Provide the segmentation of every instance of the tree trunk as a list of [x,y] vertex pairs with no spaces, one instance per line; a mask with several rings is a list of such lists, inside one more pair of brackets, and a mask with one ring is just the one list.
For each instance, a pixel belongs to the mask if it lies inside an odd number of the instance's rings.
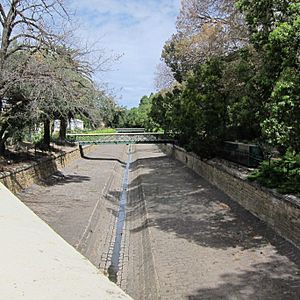
[[50,121],[51,120],[47,119],[44,122],[44,132],[43,141],[46,148],[49,149],[50,147],[51,136],[50,131]]
[[0,155],[3,156],[4,156],[6,149],[6,140],[8,139],[9,135],[6,131],[7,130],[9,126],[8,123],[5,123],[0,126],[1,130],[0,128]]
[[61,117],[60,120],[60,124],[59,139],[61,143],[65,142],[66,138],[67,126],[67,122],[66,118]]
[[5,155],[6,147],[5,145],[5,141],[1,139],[0,142],[0,156],[4,156]]

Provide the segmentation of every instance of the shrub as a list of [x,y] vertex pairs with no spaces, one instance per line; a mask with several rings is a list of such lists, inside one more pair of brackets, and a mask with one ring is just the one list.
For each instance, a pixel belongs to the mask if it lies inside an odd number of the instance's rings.
[[258,169],[248,176],[248,180],[255,181],[264,186],[277,189],[279,193],[288,194],[292,194],[300,196],[300,153],[296,154],[297,153],[291,151],[287,151],[284,156],[278,159],[271,159],[267,161],[262,162]]

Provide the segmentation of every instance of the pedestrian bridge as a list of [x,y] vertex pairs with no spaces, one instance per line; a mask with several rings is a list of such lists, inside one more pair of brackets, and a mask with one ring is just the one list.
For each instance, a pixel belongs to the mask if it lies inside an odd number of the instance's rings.
[[96,144],[154,144],[164,144],[169,143],[174,144],[175,140],[167,136],[163,133],[153,133],[137,132],[133,133],[129,132],[127,133],[112,133],[90,134],[67,134],[67,141],[69,142],[78,143],[79,145]]

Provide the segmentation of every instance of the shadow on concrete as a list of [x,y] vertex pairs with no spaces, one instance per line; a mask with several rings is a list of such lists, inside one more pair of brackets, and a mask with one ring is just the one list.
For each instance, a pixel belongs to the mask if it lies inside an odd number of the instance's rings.
[[126,163],[116,158],[106,158],[92,157],[86,156],[84,153],[84,147],[83,149],[82,145],[79,145],[79,149],[81,157],[81,158],[89,160],[106,161],[116,161],[123,165],[126,165]]
[[[266,233],[267,227],[245,210],[227,196],[193,173],[187,168],[181,164],[166,157],[158,157],[160,158],[142,159],[135,162],[132,166],[132,170],[134,171],[140,168],[147,169],[147,173],[135,179],[131,184],[130,189],[131,193],[136,193],[135,189],[143,189],[147,196],[147,207],[150,208],[153,219],[148,221],[149,225],[157,227],[161,230],[176,233],[177,236],[199,244],[202,246],[225,249],[229,247],[240,247],[244,249],[265,245],[268,241],[261,237],[257,238],[257,235]],[[134,208],[132,215],[135,215],[134,209],[143,210],[142,203],[136,203],[129,203]],[[142,196],[139,200],[143,202]]]
[[110,213],[115,217],[117,217],[119,212],[119,204],[121,192],[119,191],[109,191],[105,196],[104,194],[105,199],[113,205],[109,207],[106,207],[106,210]]
[[[133,228],[131,232],[140,232],[150,226],[162,231],[174,234],[180,239],[184,239],[201,246],[216,249],[222,249],[237,248],[263,254],[262,249],[271,244],[274,248],[274,253],[269,258],[270,262],[253,264],[248,270],[240,273],[228,274],[223,275],[218,282],[217,287],[197,290],[194,295],[186,295],[185,299],[300,299],[300,251],[278,235],[269,227],[219,190],[193,172],[181,163],[165,156],[138,159],[131,166],[132,171],[143,170],[143,174],[139,175],[132,181],[129,189],[131,196],[128,205],[129,212],[127,216],[128,220],[137,218],[146,213],[144,195],[146,195],[147,207],[147,216],[139,227]],[[296,264],[291,269],[291,263]]]
[[103,158],[93,157],[89,157],[85,155],[82,155],[84,156],[80,156],[84,159],[90,160],[101,161],[115,161],[120,163],[120,164],[125,166],[126,164],[126,163],[116,158]]
[[[293,258],[297,257],[297,264],[300,264],[300,253],[296,248],[278,235],[269,227],[219,190],[193,172],[181,163],[165,156],[160,157],[140,159],[132,164],[132,172],[142,167],[146,172],[134,179],[130,186],[130,193],[134,195],[134,193],[140,194],[144,192],[147,196],[147,207],[150,212],[150,219],[141,227],[154,226],[161,230],[174,233],[179,237],[206,247],[221,249],[240,247],[242,249],[260,248],[270,243],[275,246],[279,253],[293,253]],[[131,219],[145,210],[143,196],[136,197],[127,204],[132,212],[126,216]],[[144,228],[136,228],[135,232]]]
[[187,295],[183,298],[190,300],[200,300],[207,299],[214,300],[221,299],[225,300],[238,299],[258,299],[265,300],[263,299],[276,300],[298,300],[300,293],[300,285],[299,276],[295,275],[286,275],[290,273],[289,268],[282,268],[282,263],[276,261],[276,259],[270,263],[262,263],[253,265],[252,270],[244,271],[239,274],[233,274],[229,273],[221,276],[220,281],[221,283],[216,286],[218,287],[210,288],[200,289],[191,295]]
[[62,172],[58,171],[49,177],[45,179],[41,179],[39,183],[41,185],[50,186],[59,185],[63,185],[71,183],[80,183],[86,181],[90,181],[90,177],[89,176],[75,175],[64,175]]

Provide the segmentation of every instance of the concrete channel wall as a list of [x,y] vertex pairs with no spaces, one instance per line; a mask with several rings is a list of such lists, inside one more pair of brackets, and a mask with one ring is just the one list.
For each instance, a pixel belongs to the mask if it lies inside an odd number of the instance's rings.
[[[68,152],[59,155],[55,157],[47,157],[37,162],[31,163],[25,166],[23,166],[12,172],[0,172],[0,182],[4,184],[8,189],[14,193],[16,193],[30,186],[34,183],[40,180],[48,177],[55,173],[59,168],[64,168],[68,164],[74,160],[80,158],[80,154],[79,147]],[[84,147],[84,153],[90,153],[93,149],[93,145]]]
[[190,153],[181,148],[168,145],[162,145],[161,148],[167,155],[172,156],[186,165],[196,173],[207,180],[229,196],[254,215],[269,225],[284,238],[300,249],[300,199],[293,196],[283,196],[269,189],[260,186],[247,180],[246,178],[242,178],[224,168],[218,164],[210,161],[204,161],[192,153]]
[[83,256],[65,241],[27,207],[2,184],[0,182],[0,234],[1,238],[0,257],[0,299],[10,300],[8,299],[26,299],[30,300],[35,299],[43,300],[64,299],[87,299],[92,300],[107,299],[132,299],[114,284],[95,267]]

